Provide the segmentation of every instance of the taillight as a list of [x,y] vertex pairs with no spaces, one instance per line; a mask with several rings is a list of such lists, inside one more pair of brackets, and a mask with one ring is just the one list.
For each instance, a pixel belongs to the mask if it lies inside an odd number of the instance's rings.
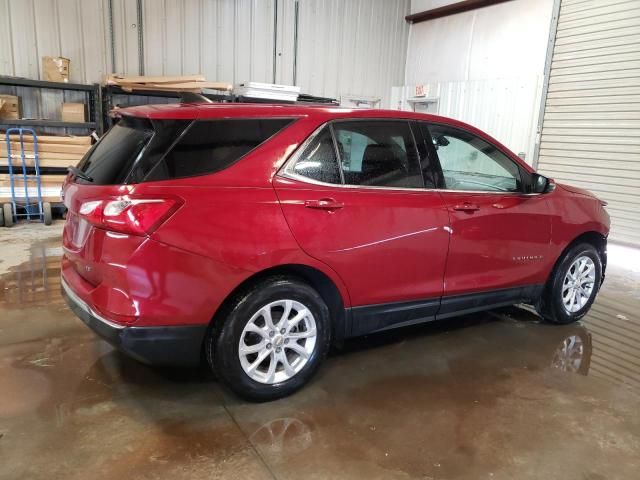
[[82,204],[79,210],[80,215],[93,225],[113,231],[136,235],[149,235],[173,214],[181,204],[180,200],[172,197],[158,198],[140,198],[120,197],[114,199],[89,201]]

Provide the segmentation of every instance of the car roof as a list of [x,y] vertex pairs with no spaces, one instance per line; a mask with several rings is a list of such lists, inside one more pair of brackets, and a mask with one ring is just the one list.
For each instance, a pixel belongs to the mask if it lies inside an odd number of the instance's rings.
[[182,103],[176,104],[147,105],[117,109],[118,114],[156,119],[225,118],[268,117],[321,117],[325,120],[344,118],[391,118],[425,120],[447,123],[458,123],[454,120],[435,115],[396,110],[374,109],[355,109],[336,106],[320,105],[249,103]]

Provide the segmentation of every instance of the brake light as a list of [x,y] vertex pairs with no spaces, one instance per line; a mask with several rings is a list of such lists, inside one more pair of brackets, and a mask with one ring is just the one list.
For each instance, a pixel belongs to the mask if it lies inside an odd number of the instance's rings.
[[120,197],[114,199],[90,201],[82,204],[79,210],[79,214],[90,223],[99,227],[118,232],[136,235],[149,235],[154,231],[175,212],[182,202],[176,198],[140,198]]

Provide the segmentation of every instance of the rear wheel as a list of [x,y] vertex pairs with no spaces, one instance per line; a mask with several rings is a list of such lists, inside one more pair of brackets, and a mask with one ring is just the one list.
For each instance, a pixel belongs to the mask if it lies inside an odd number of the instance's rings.
[[43,218],[44,224],[48,226],[52,224],[52,213],[51,204],[48,202],[43,202],[42,206],[43,210]]
[[223,322],[219,329],[215,324],[207,340],[207,358],[218,378],[239,395],[250,400],[265,401],[287,396],[302,387],[316,371],[327,353],[331,339],[329,310],[321,296],[307,284],[294,278],[284,277],[274,277],[255,285],[249,290],[235,299],[226,311],[226,318],[219,318],[215,321]]
[[548,284],[538,307],[539,313],[547,320],[552,323],[567,324],[578,320],[584,316],[589,310],[594,301],[600,286],[602,277],[602,263],[598,252],[592,244],[578,244],[568,251],[556,268]]
[[13,224],[13,213],[12,204],[8,203],[7,203],[3,205],[3,207],[4,225],[7,227],[11,227]]

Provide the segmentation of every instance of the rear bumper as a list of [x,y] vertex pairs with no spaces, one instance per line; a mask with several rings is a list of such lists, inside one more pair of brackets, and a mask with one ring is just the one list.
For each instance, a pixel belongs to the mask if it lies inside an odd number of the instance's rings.
[[62,296],[73,312],[90,328],[103,339],[132,357],[143,363],[154,365],[189,366],[196,366],[200,363],[202,345],[207,325],[146,327],[124,326],[113,322],[96,313],[90,306],[74,293],[65,280],[61,277],[61,284]]

